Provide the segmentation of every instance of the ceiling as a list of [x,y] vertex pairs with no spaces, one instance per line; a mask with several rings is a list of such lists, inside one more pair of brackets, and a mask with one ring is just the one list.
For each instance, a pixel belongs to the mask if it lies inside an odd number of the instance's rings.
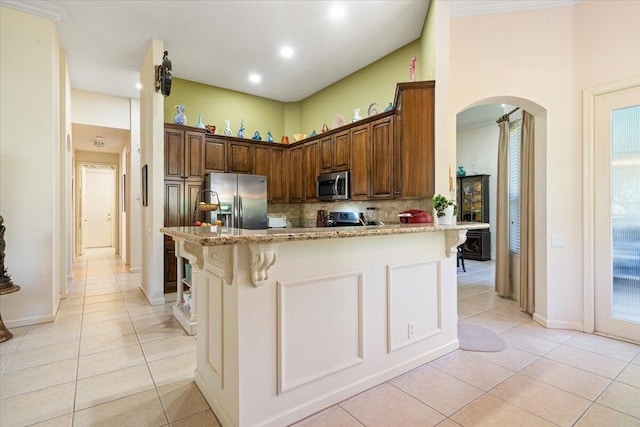
[[[129,130],[73,123],[72,125],[73,147],[75,150],[100,152],[117,154],[121,153],[123,148],[131,139]],[[94,143],[97,140],[103,140],[104,146],[100,148],[96,147]]]
[[[2,5],[29,4],[44,8],[56,22],[61,50],[66,52],[72,88],[128,98],[140,97],[136,85],[143,59],[152,38],[163,40],[176,77],[285,102],[301,100],[381,58],[420,37],[430,0],[290,1],[271,0],[263,1],[105,1],[51,0],[45,1],[3,1]],[[282,46],[290,46],[294,51],[294,57],[284,59],[279,53]],[[250,72],[262,76],[262,82],[257,85],[248,81]],[[334,6],[341,6],[343,15],[337,18],[332,15]]]
[[[166,0],[162,1],[140,0],[0,0],[0,4],[53,20],[57,28],[60,46],[66,53],[72,88],[126,98],[138,98],[139,70],[152,37],[162,40],[172,62],[175,77],[285,102],[299,101],[381,58],[420,37],[431,0],[218,0]],[[460,16],[575,4],[578,0],[450,0],[451,16]],[[111,135],[106,128],[74,125],[74,146],[96,152],[93,142],[98,135],[119,140],[123,135]],[[295,50],[292,58],[283,58],[278,51],[285,45]],[[478,115],[483,108],[485,117],[498,118],[490,107],[481,107],[473,114]],[[259,74],[263,80],[258,85],[248,81],[249,73]],[[342,17],[332,17],[333,6],[342,6]],[[109,146],[99,151],[117,150]]]

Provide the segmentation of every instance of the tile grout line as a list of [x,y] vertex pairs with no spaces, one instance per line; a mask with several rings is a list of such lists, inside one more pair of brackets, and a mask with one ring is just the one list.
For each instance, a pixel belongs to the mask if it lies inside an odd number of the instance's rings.
[[169,416],[167,412],[166,406],[162,398],[161,398],[159,389],[150,367],[148,358],[138,334],[138,329],[135,324],[130,308],[123,294],[120,282],[115,274],[114,275],[120,292],[125,303],[125,306],[127,310],[127,313],[132,324],[136,338],[144,359],[146,367],[153,384],[156,395],[162,408],[163,414],[165,417],[167,427],[172,423],[169,420]]

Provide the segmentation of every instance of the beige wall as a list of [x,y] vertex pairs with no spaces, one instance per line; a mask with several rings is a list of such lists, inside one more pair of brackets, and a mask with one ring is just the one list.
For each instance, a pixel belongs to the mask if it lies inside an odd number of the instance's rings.
[[[640,62],[629,53],[637,51],[637,42],[640,38],[640,27],[632,17],[640,16],[640,2],[610,1],[606,2],[586,1],[572,7],[542,9],[523,12],[453,18],[451,22],[451,115],[455,114],[474,104],[513,99],[513,105],[523,106],[536,116],[536,262],[540,268],[536,268],[536,312],[540,320],[551,326],[581,329],[583,320],[582,277],[582,140],[581,136],[582,116],[581,91],[592,84],[611,82],[640,73]],[[549,248],[550,235],[565,236],[565,248]]]
[[61,201],[60,132],[60,53],[55,26],[51,21],[0,6],[0,147],[0,213],[4,219],[6,247],[5,265],[14,282],[22,287],[20,292],[2,297],[2,316],[10,327],[53,320],[59,301],[62,253],[58,243],[63,219],[58,215]]
[[130,110],[129,99],[79,90],[72,90],[71,94],[73,102],[71,114],[73,119],[73,123],[83,124],[121,129],[130,129],[131,125],[130,120]]

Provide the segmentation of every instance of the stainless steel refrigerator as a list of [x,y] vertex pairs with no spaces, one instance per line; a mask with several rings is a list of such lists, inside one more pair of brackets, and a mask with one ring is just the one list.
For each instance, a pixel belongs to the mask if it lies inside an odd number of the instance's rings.
[[[223,221],[224,226],[254,230],[259,229],[267,229],[267,176],[225,173],[213,173],[206,176],[204,189],[216,191],[220,199],[220,207],[218,212],[205,212],[205,221],[212,223],[218,218]],[[204,192],[205,202],[211,203],[217,201],[211,192]]]

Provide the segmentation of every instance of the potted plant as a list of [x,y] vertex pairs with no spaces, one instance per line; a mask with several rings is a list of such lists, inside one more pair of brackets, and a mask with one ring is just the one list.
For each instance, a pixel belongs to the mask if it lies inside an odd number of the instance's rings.
[[450,200],[439,194],[435,194],[432,200],[434,209],[440,225],[451,225],[453,217],[457,214],[457,206],[453,200]]

